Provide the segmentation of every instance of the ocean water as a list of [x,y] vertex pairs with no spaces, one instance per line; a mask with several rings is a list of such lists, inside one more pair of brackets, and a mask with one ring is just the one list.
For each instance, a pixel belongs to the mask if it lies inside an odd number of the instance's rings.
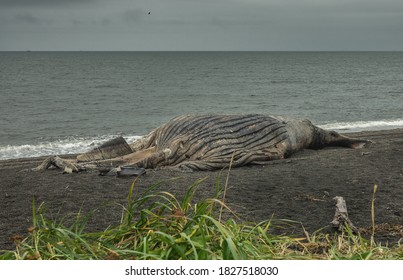
[[117,135],[121,135],[131,141],[179,114],[226,113],[258,113],[304,117],[324,128],[345,131],[376,130],[403,127],[403,52],[0,52],[0,159],[83,152]]

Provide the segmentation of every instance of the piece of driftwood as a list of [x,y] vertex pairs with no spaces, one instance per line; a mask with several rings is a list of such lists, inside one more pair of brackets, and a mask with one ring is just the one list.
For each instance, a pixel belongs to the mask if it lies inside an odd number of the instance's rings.
[[66,173],[78,172],[78,171],[82,170],[74,164],[68,160],[62,159],[60,157],[56,156],[51,156],[53,157],[49,157],[42,162],[42,164],[37,167],[32,169],[34,171],[45,170],[51,166],[57,167],[58,168],[62,170]]
[[331,223],[333,227],[339,229],[337,230],[342,231],[343,227],[346,225],[355,233],[359,232],[358,231],[358,230],[353,224],[349,218],[348,215],[346,203],[343,197],[339,196],[337,196],[333,198],[336,202],[336,208],[334,217]]

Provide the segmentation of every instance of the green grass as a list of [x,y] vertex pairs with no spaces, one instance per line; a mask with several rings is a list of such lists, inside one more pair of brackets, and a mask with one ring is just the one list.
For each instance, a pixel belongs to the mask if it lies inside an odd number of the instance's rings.
[[44,204],[37,206],[33,199],[32,206],[33,226],[28,229],[27,236],[15,238],[15,251],[0,251],[0,259],[41,259],[45,260],[96,259],[135,259],[146,260],[185,259],[189,260],[224,259],[228,260],[235,259],[403,259],[403,246],[399,244],[392,246],[382,246],[374,241],[365,239],[359,235],[355,235],[347,226],[341,233],[335,234],[316,233],[311,235],[307,233],[300,237],[294,237],[271,234],[276,221],[270,220],[254,223],[240,222],[227,206],[224,201],[226,186],[222,187],[218,178],[214,197],[195,202],[193,198],[203,178],[189,187],[183,198],[179,199],[170,193],[158,190],[158,184],[152,186],[139,197],[134,197],[135,181],[130,187],[127,199],[127,205],[122,206],[122,215],[118,225],[99,232],[86,232],[85,228],[88,220],[91,216],[78,213],[74,222],[68,226],[65,221],[56,222],[47,218]]

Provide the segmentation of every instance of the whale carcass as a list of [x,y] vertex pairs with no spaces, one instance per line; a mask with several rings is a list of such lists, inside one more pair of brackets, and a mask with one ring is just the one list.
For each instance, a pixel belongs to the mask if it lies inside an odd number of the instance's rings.
[[179,168],[183,170],[211,170],[223,168],[232,163],[232,167],[236,167],[253,164],[261,164],[268,161],[286,158],[302,149],[319,149],[329,146],[339,146],[351,148],[361,148],[371,141],[351,138],[332,131],[322,129],[312,124],[309,120],[285,117],[256,114],[238,115],[210,115],[186,115],[176,117],[137,140],[129,144],[121,137],[112,140],[86,153],[78,155],[76,159],[62,159],[56,156],[49,157],[39,166],[34,170],[43,170],[53,166],[74,171],[105,168],[105,166],[129,166],[147,169],[166,167]]

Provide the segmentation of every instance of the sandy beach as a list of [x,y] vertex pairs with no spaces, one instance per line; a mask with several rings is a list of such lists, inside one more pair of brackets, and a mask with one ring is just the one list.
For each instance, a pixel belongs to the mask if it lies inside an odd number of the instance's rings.
[[[231,170],[225,202],[238,214],[240,220],[257,222],[269,219],[285,219],[300,222],[289,226],[275,228],[273,232],[303,236],[302,228],[311,233],[319,229],[328,230],[335,211],[334,196],[342,196],[346,200],[350,219],[359,228],[365,230],[371,228],[371,202],[374,184],[379,186],[375,202],[375,221],[377,228],[375,236],[378,241],[394,243],[403,237],[403,129],[378,131],[349,134],[371,140],[375,143],[363,149],[328,148],[321,150],[304,150],[285,160],[274,161],[262,166],[248,166]],[[103,230],[119,221],[133,178],[102,177],[96,172],[86,172],[71,174],[64,174],[59,170],[49,170],[42,172],[26,171],[40,164],[43,158],[20,159],[0,161],[0,249],[13,249],[12,237],[16,235],[28,235],[27,229],[32,225],[32,198],[38,206],[44,201],[48,218],[55,219],[71,216],[79,212],[86,213],[95,210],[87,226],[87,231]],[[181,173],[168,170],[147,170],[146,174],[136,180],[136,195],[140,194],[150,186],[161,181],[158,190],[167,190],[180,198],[195,181],[205,178],[197,190],[195,200],[213,196],[217,179],[220,175],[222,186],[225,182],[227,171]]]

